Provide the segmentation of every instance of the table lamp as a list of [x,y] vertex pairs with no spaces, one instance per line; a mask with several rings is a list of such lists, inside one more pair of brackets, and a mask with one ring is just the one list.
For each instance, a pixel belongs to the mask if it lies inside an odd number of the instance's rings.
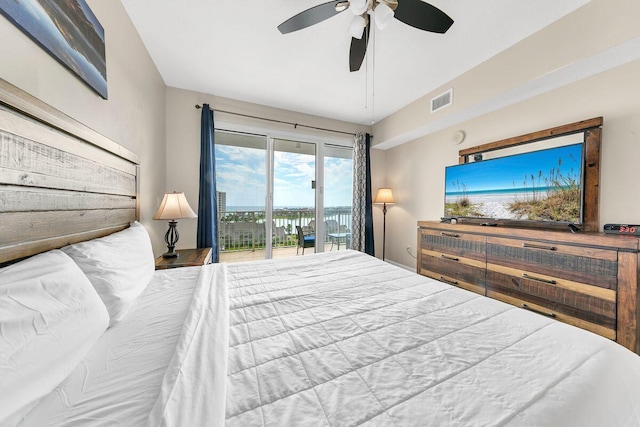
[[395,204],[393,197],[391,188],[379,188],[375,197],[374,204],[383,204],[383,249],[383,253],[382,260],[385,261],[385,255],[386,233],[386,222],[387,204]]
[[183,192],[173,192],[165,194],[159,208],[153,217],[154,220],[169,220],[169,228],[165,236],[165,241],[168,247],[168,251],[162,255],[165,258],[174,258],[179,256],[175,251],[175,246],[179,239],[179,235],[177,229],[177,219],[197,218],[197,216],[189,205]]

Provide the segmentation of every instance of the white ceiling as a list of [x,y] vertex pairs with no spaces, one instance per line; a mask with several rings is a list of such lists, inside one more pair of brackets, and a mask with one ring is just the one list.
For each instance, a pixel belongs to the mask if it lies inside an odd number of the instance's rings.
[[589,0],[434,0],[429,2],[453,18],[454,24],[445,35],[423,32],[394,19],[385,30],[373,30],[366,61],[359,72],[350,73],[348,67],[350,38],[346,30],[354,14],[348,10],[312,27],[285,35],[280,34],[276,26],[296,14],[327,0],[121,0],[165,82],[169,86],[360,124],[371,124],[384,118],[588,2]]

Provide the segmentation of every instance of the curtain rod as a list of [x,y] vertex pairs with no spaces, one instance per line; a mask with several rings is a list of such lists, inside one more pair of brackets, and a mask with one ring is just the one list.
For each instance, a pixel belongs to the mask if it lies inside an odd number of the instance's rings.
[[[307,125],[290,122],[272,119],[255,116],[239,113],[221,110],[212,110],[214,111],[234,115],[255,119],[283,124],[286,124],[294,126],[294,128],[301,127],[330,132],[344,134],[348,135],[355,136],[356,134],[349,132],[335,130]],[[195,108],[200,110],[203,106],[196,104]]]

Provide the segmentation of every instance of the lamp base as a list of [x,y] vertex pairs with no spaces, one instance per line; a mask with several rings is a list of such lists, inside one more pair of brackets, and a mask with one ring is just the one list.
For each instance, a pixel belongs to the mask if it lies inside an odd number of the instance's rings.
[[177,258],[179,253],[176,253],[174,249],[177,242],[179,238],[179,235],[177,229],[177,223],[174,219],[169,222],[169,227],[165,235],[165,242],[167,243],[167,247],[168,251],[162,255],[164,259],[165,258]]
[[177,252],[171,251],[173,252],[169,252],[162,254],[163,259],[164,258],[175,258],[179,257],[179,254]]

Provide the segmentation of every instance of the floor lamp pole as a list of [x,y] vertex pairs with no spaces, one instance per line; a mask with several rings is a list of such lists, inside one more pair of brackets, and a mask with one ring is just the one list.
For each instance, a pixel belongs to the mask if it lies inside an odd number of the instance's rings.
[[387,211],[386,204],[385,202],[383,205],[383,252],[382,259],[384,262],[385,258],[386,236],[386,215]]
[[386,237],[386,225],[387,203],[394,204],[395,202],[393,198],[392,192],[390,188],[379,188],[375,199],[373,203],[378,204],[383,204],[383,251],[382,260],[385,261]]

